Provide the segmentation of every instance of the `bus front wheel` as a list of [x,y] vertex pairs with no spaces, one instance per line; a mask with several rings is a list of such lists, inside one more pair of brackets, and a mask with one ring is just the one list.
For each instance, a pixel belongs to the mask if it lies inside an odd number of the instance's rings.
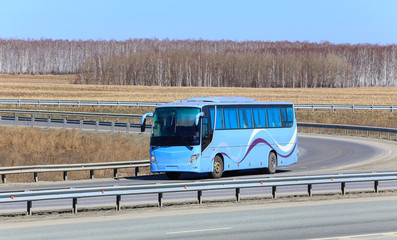
[[277,166],[277,157],[275,153],[276,152],[271,152],[269,153],[268,162],[268,168],[266,170],[267,173],[270,174],[274,174],[276,172]]
[[211,174],[213,178],[220,178],[222,176],[224,168],[223,163],[223,162],[220,156],[216,156],[214,160],[214,164],[212,173]]

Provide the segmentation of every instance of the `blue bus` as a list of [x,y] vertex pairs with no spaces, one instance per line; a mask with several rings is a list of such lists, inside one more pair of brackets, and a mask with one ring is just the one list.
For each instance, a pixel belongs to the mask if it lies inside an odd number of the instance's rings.
[[148,113],[142,116],[141,123],[141,132],[145,131],[146,117],[153,117],[152,129],[150,141],[150,166],[151,172],[165,172],[168,178],[177,179],[182,172],[197,173],[208,173],[214,178],[220,178],[225,171],[257,169],[264,173],[275,174],[277,167],[292,165],[298,161],[297,126],[294,110],[294,104],[289,102],[260,102],[252,99],[241,97],[197,97],[157,106],[154,113]]

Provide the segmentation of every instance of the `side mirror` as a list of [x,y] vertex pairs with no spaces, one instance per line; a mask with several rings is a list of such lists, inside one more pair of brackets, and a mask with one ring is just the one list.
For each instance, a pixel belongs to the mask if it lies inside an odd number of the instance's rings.
[[141,132],[144,132],[146,127],[146,118],[149,117],[153,117],[153,113],[147,113],[143,115],[141,119]]
[[205,113],[202,112],[198,113],[195,117],[195,126],[198,126],[200,118],[201,117],[205,116],[204,115],[204,114]]
[[198,113],[195,117],[195,130],[196,132],[199,131],[199,125],[200,117],[202,117],[205,115],[203,114],[205,113],[202,112]]

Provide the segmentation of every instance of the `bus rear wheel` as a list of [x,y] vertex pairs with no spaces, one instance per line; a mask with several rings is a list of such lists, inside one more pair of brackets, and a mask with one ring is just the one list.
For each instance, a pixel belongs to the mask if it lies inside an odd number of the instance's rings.
[[181,173],[179,172],[166,172],[166,175],[168,178],[173,180],[178,179]]
[[215,178],[220,178],[222,176],[224,168],[223,163],[223,162],[220,156],[216,156],[214,160],[214,164],[212,173],[211,174],[212,177]]
[[268,168],[266,169],[266,173],[270,174],[274,174],[276,172],[277,166],[277,157],[275,153],[274,152],[270,152],[269,154],[268,161]]

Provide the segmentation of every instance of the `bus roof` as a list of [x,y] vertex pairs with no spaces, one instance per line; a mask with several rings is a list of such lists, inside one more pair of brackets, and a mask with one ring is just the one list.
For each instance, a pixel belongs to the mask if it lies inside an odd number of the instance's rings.
[[193,97],[195,98],[191,98],[183,100],[177,100],[173,102],[164,104],[157,107],[185,106],[192,107],[190,106],[200,107],[208,105],[227,105],[232,104],[230,105],[245,104],[251,104],[255,105],[266,104],[272,105],[275,104],[282,104],[293,105],[293,103],[289,102],[259,102],[253,99],[244,97]]

